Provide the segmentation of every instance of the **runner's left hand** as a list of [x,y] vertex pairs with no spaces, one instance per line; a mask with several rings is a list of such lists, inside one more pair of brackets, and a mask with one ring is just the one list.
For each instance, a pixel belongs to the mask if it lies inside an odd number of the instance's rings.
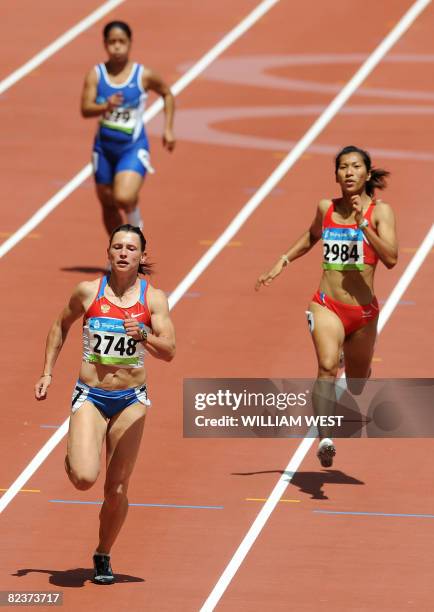
[[167,149],[170,153],[174,150],[176,141],[172,131],[170,129],[166,129],[163,134],[163,147]]
[[351,200],[353,207],[354,212],[355,210],[355,220],[358,225],[363,219],[363,204],[362,199],[360,195],[356,194],[351,196]]
[[124,321],[124,325],[127,335],[133,338],[134,340],[139,341],[141,340],[140,326],[136,318],[126,318]]

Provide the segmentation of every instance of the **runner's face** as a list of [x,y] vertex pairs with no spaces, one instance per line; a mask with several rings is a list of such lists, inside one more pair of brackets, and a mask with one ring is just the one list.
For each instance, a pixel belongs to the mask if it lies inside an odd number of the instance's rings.
[[124,30],[114,27],[110,31],[106,40],[105,38],[104,44],[110,60],[117,62],[127,61],[130,48],[131,42]]
[[108,257],[113,271],[133,271],[137,272],[138,268],[141,263],[145,263],[146,257],[146,253],[142,253],[140,239],[138,235],[133,232],[126,232],[120,231],[115,234],[108,249]]
[[350,195],[361,193],[364,189],[365,183],[370,177],[362,157],[359,153],[353,152],[341,156],[336,174],[336,182],[340,184],[343,193],[346,193]]

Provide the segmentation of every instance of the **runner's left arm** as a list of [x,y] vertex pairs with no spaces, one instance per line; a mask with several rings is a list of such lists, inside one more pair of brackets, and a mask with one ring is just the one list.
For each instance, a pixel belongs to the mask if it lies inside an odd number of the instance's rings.
[[[371,219],[375,227],[368,226],[361,228],[367,240],[378,255],[379,258],[388,269],[392,268],[396,265],[398,257],[398,248],[395,223],[395,216],[391,207],[384,202],[378,201],[376,205]],[[353,206],[356,211],[355,219],[358,224],[362,221],[363,217],[361,210],[359,212],[359,205],[356,195],[353,198]]]
[[[148,332],[146,340],[143,341],[146,349],[150,354],[159,359],[170,361],[174,358],[176,347],[174,326],[170,317],[168,303],[166,296],[163,291],[153,287],[149,287],[147,296],[149,308],[151,313],[151,321],[152,331]],[[137,319],[130,318],[125,320],[124,324],[127,334],[136,340],[141,342],[140,329]]]
[[75,289],[68,303],[54,322],[49,331],[46,343],[45,356],[43,371],[35,386],[35,398],[38,400],[46,399],[47,394],[47,390],[52,381],[52,374],[55,364],[66,338],[68,332],[74,321],[84,314],[84,308],[83,304],[87,291],[87,287],[88,283],[84,282],[79,284]]
[[143,86],[146,91],[148,89],[153,91],[162,97],[164,102],[165,122],[163,133],[163,145],[168,151],[172,151],[175,146],[175,139],[173,131],[174,116],[175,110],[175,100],[170,88],[157,73],[145,67],[143,75]]

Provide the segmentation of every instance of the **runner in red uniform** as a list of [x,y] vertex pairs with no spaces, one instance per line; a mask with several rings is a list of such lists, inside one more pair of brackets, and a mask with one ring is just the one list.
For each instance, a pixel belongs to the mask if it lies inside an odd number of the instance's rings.
[[43,372],[35,387],[36,400],[44,400],[52,380],[53,369],[72,323],[83,316],[83,353],[79,376],[73,394],[65,466],[69,479],[78,490],[87,490],[94,484],[100,470],[101,454],[104,438],[106,442],[106,469],[104,489],[104,501],[100,514],[99,541],[93,558],[95,570],[94,581],[100,584],[110,584],[114,582],[110,561],[110,552],[128,513],[128,487],[139,449],[147,409],[150,405],[146,387],[145,353],[169,362],[175,355],[175,337],[165,294],[137,276],[149,272],[145,250],[146,242],[140,228],[125,224],[115,229],[111,235],[108,251],[111,273],[103,278],[80,283],[74,291],[67,305],[51,327],[47,340]]
[[[335,380],[338,371],[340,356],[343,350],[347,383],[351,393],[361,393],[365,379],[369,376],[376,337],[379,309],[373,286],[376,266],[379,259],[388,269],[396,265],[398,253],[394,214],[390,206],[374,197],[375,189],[385,189],[388,171],[372,167],[371,158],[367,152],[355,146],[347,146],[339,152],[335,159],[335,178],[341,189],[342,197],[332,200],[325,199],[320,201],[315,217],[310,227],[279,259],[269,272],[261,275],[257,280],[256,289],[270,284],[289,263],[305,254],[322,238],[323,242],[323,273],[318,291],[313,297],[307,312],[308,321],[318,360],[318,372],[313,391],[313,405],[317,416],[333,415],[336,403]],[[323,467],[331,467],[335,451],[329,428],[319,428],[320,443],[317,453]]]

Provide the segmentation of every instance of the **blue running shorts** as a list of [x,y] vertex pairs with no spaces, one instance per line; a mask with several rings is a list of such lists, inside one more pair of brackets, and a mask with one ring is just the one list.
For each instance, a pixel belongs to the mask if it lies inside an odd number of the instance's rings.
[[129,406],[136,403],[140,403],[150,408],[151,403],[147,394],[147,385],[142,385],[138,387],[121,390],[107,390],[90,387],[78,379],[73,392],[71,408],[73,414],[80,408],[85,401],[91,402],[108,420]]
[[96,184],[112,184],[116,174],[123,171],[132,171],[136,172],[142,176],[145,176],[147,172],[154,173],[150,160],[149,147],[147,139],[141,138],[131,144],[108,142],[98,138],[95,141],[92,155],[93,169]]

